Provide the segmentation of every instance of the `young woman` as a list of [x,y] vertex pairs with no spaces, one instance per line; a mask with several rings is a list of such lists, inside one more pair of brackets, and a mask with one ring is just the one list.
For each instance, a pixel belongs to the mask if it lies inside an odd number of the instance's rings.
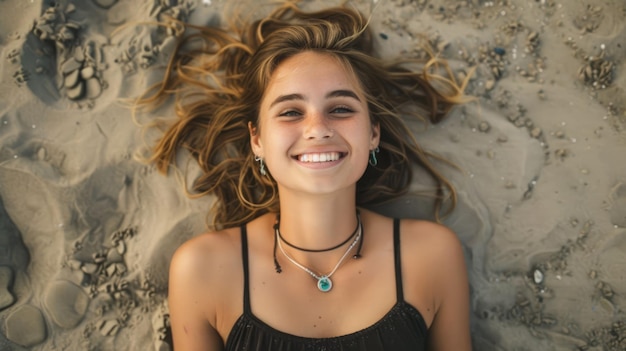
[[422,166],[435,181],[438,209],[446,194],[454,205],[454,189],[431,165],[432,156],[421,150],[400,117],[425,114],[436,123],[462,98],[462,89],[451,80],[433,73],[440,64],[433,60],[416,70],[401,64],[385,64],[372,53],[372,37],[361,14],[344,6],[307,14],[291,3],[285,3],[267,17],[246,25],[240,31],[193,27],[196,33],[187,37],[170,63],[169,75],[148,102],[157,103],[170,94],[177,95],[177,120],[168,128],[156,148],[152,159],[162,171],[168,171],[178,149],[186,149],[195,157],[204,173],[193,183],[195,192],[217,196],[213,223],[217,231],[196,236],[177,249],[170,266],[169,307],[175,350],[457,350],[470,350],[468,284],[462,248],[455,234],[440,224],[425,221],[387,218],[365,208],[405,194],[411,182],[412,166]]

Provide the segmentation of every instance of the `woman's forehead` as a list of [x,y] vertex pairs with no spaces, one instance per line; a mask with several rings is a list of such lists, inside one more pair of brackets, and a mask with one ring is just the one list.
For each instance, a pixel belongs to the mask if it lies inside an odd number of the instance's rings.
[[266,90],[265,97],[269,97],[283,90],[294,90],[289,93],[300,93],[317,89],[328,90],[347,89],[354,90],[358,95],[363,96],[360,82],[350,67],[342,60],[332,54],[309,51],[305,51],[289,58],[280,63],[271,75]]

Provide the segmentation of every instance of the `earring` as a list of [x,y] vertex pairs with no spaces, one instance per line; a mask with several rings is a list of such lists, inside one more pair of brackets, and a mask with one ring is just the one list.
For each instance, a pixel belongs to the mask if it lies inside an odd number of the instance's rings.
[[254,160],[258,162],[259,162],[259,171],[262,176],[266,176],[267,174],[267,170],[266,172],[265,165],[263,160],[264,159],[260,157],[255,155],[255,156]]
[[371,150],[369,160],[369,164],[372,166],[377,166],[378,162],[376,155],[380,150],[379,151],[379,147],[377,147],[373,150]]

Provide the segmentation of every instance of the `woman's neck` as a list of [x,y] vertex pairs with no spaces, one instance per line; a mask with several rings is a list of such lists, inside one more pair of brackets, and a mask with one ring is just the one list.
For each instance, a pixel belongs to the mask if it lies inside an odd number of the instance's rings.
[[[332,247],[340,243],[353,233],[357,225],[355,197],[354,192],[352,191],[347,194],[340,194],[308,196],[290,193],[280,194],[280,231],[282,236],[291,243],[306,249],[322,249]],[[337,249],[338,253],[344,251]]]

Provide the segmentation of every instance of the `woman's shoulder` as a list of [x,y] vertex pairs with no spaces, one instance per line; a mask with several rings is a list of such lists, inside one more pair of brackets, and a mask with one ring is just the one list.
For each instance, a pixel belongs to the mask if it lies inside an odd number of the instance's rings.
[[[429,322],[429,338],[436,348],[455,349],[469,349],[469,290],[468,273],[462,243],[454,232],[444,225],[427,221],[405,220],[402,226],[402,253],[408,253],[402,256],[403,268],[407,270],[406,274],[408,293],[404,295],[408,301],[418,307]],[[448,338],[451,332],[459,338]]]
[[232,267],[234,263],[241,261],[241,243],[239,235],[239,228],[230,228],[223,230],[199,234],[188,240],[176,249],[170,264],[170,271],[177,271],[181,273],[194,275],[194,279],[201,278],[207,278],[207,274],[214,274],[228,267]]
[[[429,260],[429,263],[437,263],[438,260],[444,260],[446,256],[454,255],[462,258],[463,252],[462,245],[455,232],[446,226],[442,224],[426,220],[403,218],[399,220],[400,243],[401,241],[402,252],[411,252],[410,256],[419,257]],[[378,230],[387,230],[395,219],[381,214],[369,211],[361,211],[365,213],[371,225]],[[419,255],[413,255],[413,253],[419,253]]]
[[426,241],[429,245],[434,245],[433,249],[440,246],[444,248],[451,246],[455,246],[461,244],[456,234],[448,227],[442,224],[426,220],[408,219],[403,219],[401,222],[401,233],[405,233],[402,238],[408,237],[405,239],[410,242],[415,241]]
[[462,244],[455,232],[449,228],[442,224],[424,220],[406,219],[402,219],[400,227],[402,252],[407,254],[403,255],[410,263],[407,267],[417,267],[425,265],[429,267],[436,276],[443,277],[453,277],[460,274],[465,274],[464,253]]
[[[197,339],[190,338],[193,332],[187,330],[194,330],[197,335],[202,334],[201,339],[208,343],[221,344],[220,339],[216,332],[220,327],[224,317],[219,314],[223,310],[235,310],[234,314],[239,314],[239,304],[235,304],[233,297],[237,298],[235,291],[241,290],[238,285],[241,280],[236,277],[241,274],[241,246],[237,228],[209,232],[197,235],[183,243],[175,252],[170,263],[169,271],[168,294],[169,307],[172,315],[172,325],[176,324],[178,329],[178,335],[183,335],[188,341]],[[183,325],[190,329],[181,330]]]
[[404,220],[401,225],[402,235],[402,252],[412,253],[403,256],[408,262],[407,269],[422,269],[418,267],[427,267],[428,273],[427,275],[431,277],[435,288],[445,289],[450,280],[465,280],[467,274],[463,246],[461,242],[454,231],[444,225],[433,222],[421,220]]
[[179,249],[185,251],[189,251],[189,253],[197,253],[198,250],[201,253],[205,253],[209,252],[216,253],[238,249],[240,245],[240,236],[239,234],[241,230],[239,227],[234,227],[216,231],[209,231],[195,236],[184,243]]

